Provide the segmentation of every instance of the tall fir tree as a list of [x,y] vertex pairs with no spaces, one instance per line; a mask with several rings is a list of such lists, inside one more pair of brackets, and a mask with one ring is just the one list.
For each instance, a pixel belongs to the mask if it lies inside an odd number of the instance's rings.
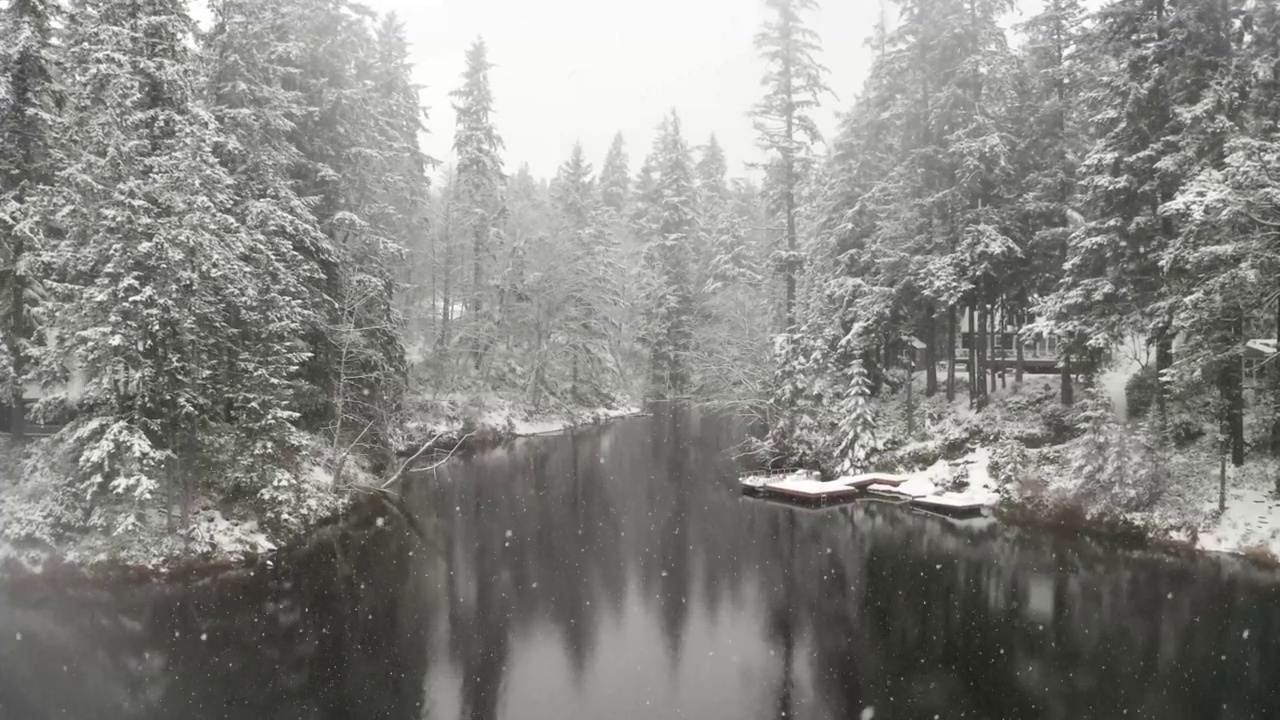
[[783,247],[775,257],[785,283],[785,328],[789,333],[795,329],[796,278],[803,257],[799,250],[797,225],[798,189],[811,162],[810,154],[813,144],[822,140],[812,113],[823,95],[830,92],[824,81],[826,70],[815,58],[820,49],[818,35],[804,24],[802,13],[816,10],[816,0],[766,0],[765,5],[776,15],[766,22],[755,38],[755,46],[767,64],[768,70],[762,81],[768,92],[754,108],[755,126],[760,135],[760,147],[772,155],[767,165],[768,185],[766,189],[784,225]]
[[[1077,173],[1085,151],[1084,119],[1081,107],[1086,87],[1081,49],[1083,9],[1078,0],[1050,0],[1040,12],[1020,26],[1027,39],[1021,53],[1024,82],[1021,93],[1019,169],[1025,176],[1021,200],[1021,220],[1029,237],[1020,302],[1027,309],[1054,291],[1059,270],[1066,261],[1070,232],[1084,219],[1079,210]],[[1060,343],[1061,401],[1068,406],[1074,401],[1070,350],[1079,345],[1075,338],[1063,337]],[[1021,360],[1023,340],[1018,341],[1018,355]]]
[[487,271],[495,262],[494,236],[500,226],[503,209],[502,192],[504,177],[500,154],[503,144],[492,123],[494,101],[488,73],[492,68],[483,39],[477,39],[467,51],[462,86],[450,93],[455,100],[456,126],[453,148],[457,156],[456,172],[457,198],[468,226],[466,231],[471,239],[471,294],[468,310],[471,320],[473,334],[471,352],[475,368],[479,368],[488,345],[486,337],[488,326],[484,315],[488,283]]
[[[61,140],[69,161],[58,179],[57,220],[65,238],[44,255],[61,292],[53,360],[76,367],[83,376],[83,415],[72,438],[79,449],[80,497],[127,496],[140,503],[161,487],[164,479],[187,510],[195,490],[194,460],[202,432],[220,423],[223,399],[233,397],[270,420],[289,417],[276,389],[297,359],[288,346],[295,327],[256,327],[251,343],[239,332],[237,313],[264,310],[264,316],[242,316],[246,325],[275,318],[273,278],[260,272],[259,248],[234,218],[233,180],[219,164],[214,149],[220,140],[215,121],[199,106],[191,47],[194,27],[183,3],[173,0],[88,0],[77,5],[68,25],[69,98],[66,131]],[[129,507],[117,517],[99,516],[126,526],[136,520]]]
[[645,205],[641,221],[645,246],[645,265],[648,276],[642,341],[650,356],[649,388],[659,399],[676,399],[686,391],[688,378],[687,358],[693,339],[694,324],[693,254],[696,226],[696,192],[693,163],[689,149],[682,136],[679,118],[674,111],[661,123],[651,156],[645,163],[652,179],[650,188],[641,180],[642,201]]
[[[213,149],[233,184],[230,214],[241,224],[250,244],[260,250],[255,259],[260,273],[271,284],[273,308],[233,308],[232,325],[251,342],[288,343],[323,334],[322,266],[336,263],[330,244],[308,202],[296,193],[291,175],[304,158],[289,137],[307,110],[300,93],[293,90],[298,69],[292,65],[291,17],[284,1],[219,0],[210,5],[214,20],[211,31],[201,36],[207,104],[222,133]],[[289,369],[309,361],[315,349],[308,346],[288,347],[282,345],[262,352],[288,363],[285,367],[261,369],[276,377],[280,391],[294,408],[307,405],[305,385]],[[256,429],[259,421],[234,416],[253,405],[228,396],[225,408],[230,417]],[[261,438],[281,438],[281,432],[256,434]],[[260,332],[271,327],[276,337],[272,340]]]
[[608,377],[608,343],[611,332],[613,309],[619,302],[616,289],[617,274],[604,211],[599,200],[591,165],[586,161],[580,144],[575,143],[571,156],[561,167],[552,186],[552,200],[561,237],[564,261],[561,289],[566,295],[564,332],[570,365],[570,396],[577,403],[599,401],[604,396],[602,381]]
[[601,168],[599,184],[603,206],[620,215],[630,199],[631,184],[629,167],[622,134],[618,132],[614,136]]
[[31,273],[31,256],[39,251],[47,227],[40,199],[46,193],[56,169],[55,133],[62,95],[56,84],[57,61],[53,44],[53,24],[60,6],[48,0],[11,0],[0,12],[0,36],[8,39],[0,47],[0,250],[3,254],[3,336],[7,357],[5,398],[10,410],[11,433],[21,439],[25,429],[24,390],[36,327],[32,309],[41,293]]

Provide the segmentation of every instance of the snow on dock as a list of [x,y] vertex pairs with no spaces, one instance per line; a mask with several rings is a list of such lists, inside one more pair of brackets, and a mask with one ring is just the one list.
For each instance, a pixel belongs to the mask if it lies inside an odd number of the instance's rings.
[[753,494],[763,494],[769,485],[777,482],[806,480],[817,481],[820,477],[819,473],[809,470],[793,470],[789,471],[767,471],[753,472],[742,475],[739,479],[739,484],[743,491]]
[[972,495],[961,493],[945,493],[938,495],[931,495],[914,498],[912,504],[931,511],[944,514],[961,516],[981,514],[987,504],[980,499]]
[[813,501],[817,501],[854,496],[860,494],[860,488],[847,486],[837,481],[825,482],[809,479],[787,479],[781,481],[770,483],[765,486],[769,493],[786,496],[797,499]]
[[840,477],[836,482],[849,487],[866,488],[876,485],[887,487],[896,487],[910,480],[910,476],[885,473],[865,473],[857,475]]
[[[743,489],[752,494],[790,502],[824,502],[868,495],[906,502],[918,509],[949,516],[963,517],[983,514],[984,509],[995,505],[999,499],[995,482],[988,471],[989,451],[979,448],[954,465],[966,467],[960,479],[953,475],[953,464],[942,459],[926,469],[909,474],[871,473],[845,476],[824,483],[814,471],[795,471],[784,474],[748,474],[739,479]],[[959,486],[961,490],[946,490]]]

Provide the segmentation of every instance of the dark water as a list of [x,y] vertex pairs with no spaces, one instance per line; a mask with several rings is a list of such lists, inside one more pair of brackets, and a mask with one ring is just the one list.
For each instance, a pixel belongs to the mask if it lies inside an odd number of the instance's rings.
[[422,475],[405,493],[413,525],[381,509],[368,511],[266,570],[191,586],[51,591],[28,585],[0,587],[0,718],[175,718],[449,718],[589,719],[674,718],[1280,718],[1280,584],[1237,565],[1129,552],[1089,541],[972,522],[958,523],[875,502],[811,513],[739,497],[730,448],[743,436],[730,422],[668,413],[555,437],[530,439],[460,462],[435,479]]

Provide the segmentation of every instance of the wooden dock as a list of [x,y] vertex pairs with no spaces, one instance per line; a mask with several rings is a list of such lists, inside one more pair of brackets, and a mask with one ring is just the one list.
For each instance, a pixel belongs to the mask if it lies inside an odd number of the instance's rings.
[[912,493],[921,491],[936,492],[931,485],[929,491],[918,488],[903,493],[897,489],[909,481],[909,476],[884,473],[866,473],[824,482],[815,471],[792,471],[781,473],[754,473],[740,477],[739,482],[744,493],[776,502],[795,505],[824,506],[846,502],[862,497],[867,497],[891,501],[897,504],[909,504],[915,508],[935,514],[958,518],[982,515],[987,505],[979,500],[953,493],[918,495]]
[[955,517],[962,517],[978,515],[982,513],[986,505],[979,501],[963,497],[944,494],[927,496],[912,499],[912,504],[928,511]]
[[824,502],[857,496],[862,492],[859,488],[847,486],[837,481],[829,482],[803,479],[801,480],[784,480],[766,485],[766,490],[769,494],[807,502]]
[[861,489],[865,489],[873,485],[883,485],[895,487],[907,481],[910,477],[903,475],[899,475],[887,473],[866,473],[847,477],[840,478],[836,482],[846,486]]

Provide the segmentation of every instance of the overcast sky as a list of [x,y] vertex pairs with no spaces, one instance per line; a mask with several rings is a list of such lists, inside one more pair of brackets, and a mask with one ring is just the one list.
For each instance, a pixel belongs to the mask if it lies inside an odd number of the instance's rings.
[[[505,162],[511,173],[526,161],[536,176],[551,177],[579,140],[597,171],[615,132],[622,131],[634,172],[647,152],[657,124],[672,107],[680,114],[688,141],[698,146],[714,131],[729,156],[731,174],[743,174],[743,164],[759,158],[748,110],[761,94],[762,65],[756,58],[751,41],[765,14],[762,0],[365,0],[380,12],[395,10],[404,21],[430,117],[426,151],[442,160],[450,160],[454,113],[447,93],[460,83],[465,49],[476,36],[484,36],[495,67],[490,75],[496,102],[495,124],[506,145]],[[821,130],[829,134],[835,124],[835,112],[848,106],[867,71],[870,57],[864,43],[880,13],[878,0],[827,0],[809,22],[822,35],[824,63],[831,69],[830,82],[840,101],[830,100],[820,116]]]

